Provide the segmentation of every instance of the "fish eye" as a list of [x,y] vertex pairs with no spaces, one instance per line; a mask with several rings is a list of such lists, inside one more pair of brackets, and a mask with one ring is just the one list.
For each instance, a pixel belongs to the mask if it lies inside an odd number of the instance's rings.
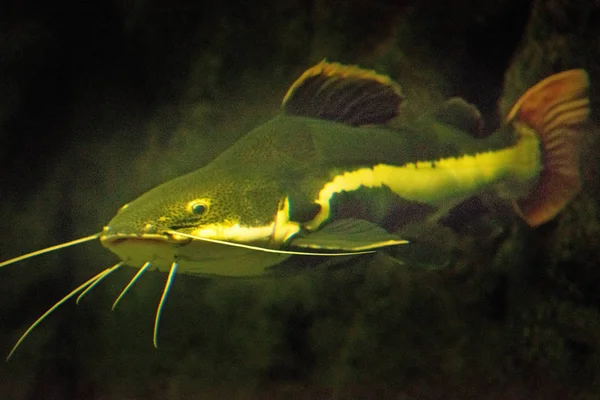
[[187,204],[187,211],[196,216],[205,216],[208,211],[209,207],[209,203],[208,199],[197,199],[192,201]]

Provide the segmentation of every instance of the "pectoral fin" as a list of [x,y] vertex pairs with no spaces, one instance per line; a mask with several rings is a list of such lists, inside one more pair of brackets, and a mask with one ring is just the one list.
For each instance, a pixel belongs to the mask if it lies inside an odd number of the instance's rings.
[[389,233],[384,229],[379,226],[364,220],[348,219],[336,221],[329,224],[319,231],[309,233],[304,236],[298,236],[293,238],[289,244],[293,248],[312,249],[346,251],[347,252],[372,250],[409,243],[395,235]]

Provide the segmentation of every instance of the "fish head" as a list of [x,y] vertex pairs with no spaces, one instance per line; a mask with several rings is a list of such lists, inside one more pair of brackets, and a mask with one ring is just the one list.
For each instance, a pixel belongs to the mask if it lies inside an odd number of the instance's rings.
[[[157,186],[121,208],[104,228],[100,239],[103,245],[116,254],[127,264],[138,266],[148,262],[160,270],[167,271],[173,262],[177,262],[179,272],[215,275],[245,276],[262,273],[265,267],[281,262],[286,256],[258,251],[254,248],[278,248],[284,239],[283,231],[279,227],[288,225],[289,221],[281,191],[272,180],[249,177],[245,171],[220,168],[216,170],[209,166]],[[253,246],[251,248],[228,245],[221,242]]]

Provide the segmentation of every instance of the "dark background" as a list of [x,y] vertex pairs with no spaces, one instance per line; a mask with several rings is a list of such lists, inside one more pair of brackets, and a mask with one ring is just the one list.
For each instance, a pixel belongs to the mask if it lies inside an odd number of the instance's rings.
[[[592,106],[598,105],[600,3],[582,0],[422,1],[366,1],[163,2],[143,1],[132,2],[11,2],[0,11],[0,260],[99,231],[121,205],[161,182],[206,164],[245,132],[274,115],[288,86],[304,69],[324,58],[371,68],[397,79],[406,94],[405,118],[415,117],[451,96],[461,96],[480,107],[489,132],[500,124],[503,111],[529,86],[553,72],[582,67],[590,72]],[[177,276],[163,315],[157,351],[152,346],[152,323],[165,277],[162,273],[147,273],[112,314],[109,306],[136,270],[128,269],[108,278],[77,306],[70,301],[35,329],[9,363],[0,366],[0,398],[12,399],[327,398],[597,398],[600,366],[598,174],[597,117],[584,129],[582,163],[584,190],[557,220],[532,231],[511,215],[481,215],[466,223],[460,213],[451,221],[456,235],[456,260],[443,272],[402,268],[378,258],[358,260],[333,271],[317,271],[285,278],[234,280]],[[0,353],[6,354],[27,326],[67,292],[116,260],[95,242],[6,267],[0,273]]]

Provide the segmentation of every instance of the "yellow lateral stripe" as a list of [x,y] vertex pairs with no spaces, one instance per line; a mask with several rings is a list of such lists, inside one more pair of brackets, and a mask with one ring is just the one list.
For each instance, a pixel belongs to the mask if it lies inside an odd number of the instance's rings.
[[484,187],[512,178],[522,182],[527,182],[537,176],[541,168],[539,141],[532,130],[522,125],[521,140],[514,146],[495,151],[484,152],[455,158],[451,157],[432,161],[422,161],[399,166],[379,164],[371,168],[362,168],[352,171],[348,171],[336,176],[322,187],[315,202],[321,206],[321,210],[314,219],[305,224],[305,229],[316,230],[330,215],[330,201],[333,195],[344,191],[351,192],[363,187],[370,188],[387,187],[398,196],[406,200],[424,203],[437,207],[460,200],[480,190]]
[[211,239],[215,239],[238,242],[250,242],[260,240],[267,240],[272,236],[275,226],[275,222],[262,226],[243,226],[238,223],[231,223],[227,221],[208,225],[204,225],[200,228],[191,231],[192,235]]
[[236,220],[225,220],[218,223],[203,226],[192,231],[191,235],[209,239],[213,239],[225,241],[232,241],[238,243],[248,243],[268,240],[270,245],[275,248],[278,248],[301,229],[297,222],[290,221],[289,216],[290,208],[289,197],[281,198],[277,211],[274,215],[273,222],[264,225],[250,226],[242,225]]

